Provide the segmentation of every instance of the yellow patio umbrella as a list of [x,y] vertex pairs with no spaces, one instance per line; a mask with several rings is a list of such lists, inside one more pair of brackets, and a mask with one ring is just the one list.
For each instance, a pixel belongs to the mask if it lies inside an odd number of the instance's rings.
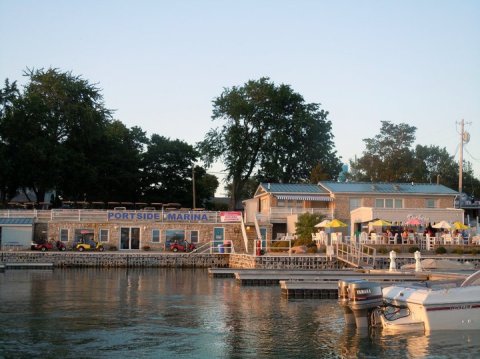
[[333,219],[324,227],[328,228],[332,228],[347,227],[347,224],[337,219]]
[[375,227],[383,227],[392,226],[392,223],[385,220],[379,219],[376,220],[369,223]]
[[469,226],[466,225],[458,221],[457,221],[453,223],[453,228],[458,230],[462,230],[469,229]]

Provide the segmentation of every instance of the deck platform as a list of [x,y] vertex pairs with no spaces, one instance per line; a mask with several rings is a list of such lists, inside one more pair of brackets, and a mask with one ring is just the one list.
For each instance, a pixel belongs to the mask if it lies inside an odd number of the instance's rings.
[[5,263],[4,266],[5,269],[42,269],[53,270],[54,266],[53,267],[53,263],[22,263],[18,262],[20,263]]

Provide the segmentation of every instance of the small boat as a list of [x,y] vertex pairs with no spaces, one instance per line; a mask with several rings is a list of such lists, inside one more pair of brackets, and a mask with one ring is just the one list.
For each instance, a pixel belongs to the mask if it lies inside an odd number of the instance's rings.
[[[341,284],[348,286],[348,301],[343,305],[348,305],[355,316],[357,327],[363,327],[368,319],[368,326],[380,326],[386,330],[413,331],[420,330],[428,332],[438,330],[480,330],[480,270],[468,277],[459,287],[453,282],[436,285],[430,282],[428,286],[424,283],[397,284],[392,286],[364,281],[363,283],[359,281]],[[358,302],[359,292],[362,296],[363,303],[360,309]],[[380,304],[378,298],[378,291],[381,287],[382,299]],[[343,287],[342,293],[346,292]]]

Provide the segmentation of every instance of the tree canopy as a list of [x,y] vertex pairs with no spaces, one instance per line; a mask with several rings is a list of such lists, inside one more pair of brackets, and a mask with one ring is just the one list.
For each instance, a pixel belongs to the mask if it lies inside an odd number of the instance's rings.
[[334,148],[331,123],[327,118],[328,112],[321,109],[319,104],[307,104],[301,95],[295,92],[287,85],[276,85],[267,78],[249,81],[240,87],[226,88],[220,96],[214,99],[212,120],[224,121],[223,125],[210,130],[198,147],[207,165],[221,159],[226,168],[231,196],[230,208],[238,208],[245,186],[252,177],[259,181],[282,182],[308,182],[314,168],[320,164],[322,170],[330,179],[334,179],[341,167]]
[[[113,120],[113,112],[105,107],[100,89],[79,76],[52,68],[45,70],[28,70],[23,74],[29,79],[22,92],[15,84],[5,80],[5,87],[0,90],[0,164],[2,168],[0,175],[0,190],[2,203],[6,203],[20,190],[27,194],[29,189],[35,193],[35,201],[42,202],[47,191],[53,191],[62,198],[75,201],[112,201],[137,202],[151,198],[159,202],[178,202],[187,206],[192,203],[192,187],[191,168],[198,155],[192,146],[177,140],[172,141],[155,134],[149,139],[139,127],[128,128],[118,120]],[[218,183],[199,166],[198,171],[198,202],[202,203],[214,194]]]
[[[350,180],[359,181],[386,182],[403,182],[434,183],[438,182],[452,189],[458,189],[458,164],[453,156],[449,154],[447,150],[438,146],[428,146],[418,145],[412,149],[415,138],[416,127],[405,124],[395,124],[383,120],[380,132],[373,138],[364,139],[366,147],[361,157],[350,161],[351,171],[349,175]],[[474,177],[471,165],[466,161],[464,168],[464,192],[471,194],[478,194],[480,190],[480,182]]]

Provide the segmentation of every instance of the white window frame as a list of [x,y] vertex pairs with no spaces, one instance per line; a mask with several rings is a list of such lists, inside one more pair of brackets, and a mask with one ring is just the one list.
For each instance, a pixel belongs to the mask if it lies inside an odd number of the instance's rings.
[[[153,228],[151,234],[151,242],[154,243],[160,243],[161,241],[161,230],[157,228]],[[156,231],[159,234],[155,235]],[[157,240],[154,239],[157,237]]]
[[[60,241],[63,242],[68,242],[69,236],[69,229],[67,228],[61,228],[60,231],[59,235],[60,237]],[[66,230],[66,240],[63,239],[63,234]]]
[[[109,242],[110,236],[110,230],[105,228],[100,228],[99,231],[98,238],[99,236],[99,242],[106,243],[104,242]],[[105,233],[106,231],[106,240],[102,239],[105,237],[101,234],[104,233]]]

